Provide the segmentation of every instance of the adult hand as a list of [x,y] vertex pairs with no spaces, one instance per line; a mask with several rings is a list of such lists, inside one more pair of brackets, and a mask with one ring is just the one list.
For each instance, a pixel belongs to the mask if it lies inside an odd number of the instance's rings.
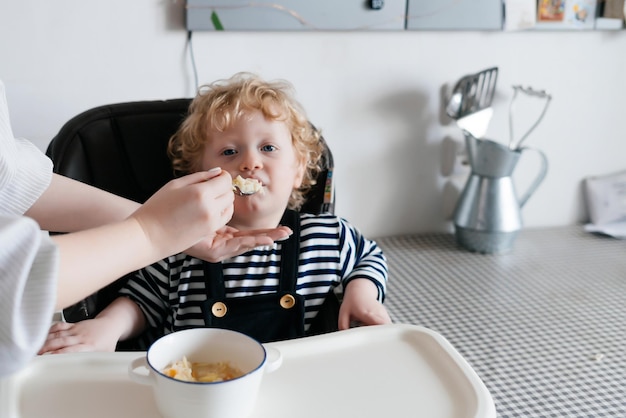
[[271,245],[276,241],[280,241],[288,238],[292,233],[291,229],[285,226],[280,226],[274,229],[268,229],[241,231],[231,227],[225,226],[217,231],[215,235],[209,236],[202,240],[192,247],[185,251],[189,255],[214,263],[219,262],[225,259],[239,255],[260,246]]
[[229,173],[218,168],[212,170],[195,173],[170,181],[145,202],[131,217],[136,219],[151,243],[166,250],[164,256],[179,252],[196,244],[202,239],[207,238],[211,242],[215,239],[217,231],[224,227],[231,218],[234,210],[233,202],[232,181]]

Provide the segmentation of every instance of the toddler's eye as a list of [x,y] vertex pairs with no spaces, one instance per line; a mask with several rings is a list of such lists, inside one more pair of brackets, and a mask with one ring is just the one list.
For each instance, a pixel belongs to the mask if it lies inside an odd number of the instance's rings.
[[224,150],[222,154],[226,156],[235,155],[236,153],[237,152],[233,149],[226,149],[228,150]]
[[270,152],[275,150],[276,148],[275,146],[271,145],[265,145],[261,147],[261,150],[266,152]]

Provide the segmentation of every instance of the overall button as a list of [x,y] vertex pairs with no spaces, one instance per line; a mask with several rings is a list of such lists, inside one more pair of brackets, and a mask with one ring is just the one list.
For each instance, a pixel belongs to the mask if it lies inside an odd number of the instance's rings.
[[211,310],[213,315],[216,317],[220,318],[224,316],[227,312],[227,306],[222,302],[217,302],[212,305],[212,306]]
[[295,304],[296,300],[295,301],[295,297],[290,294],[285,294],[287,295],[282,296],[280,300],[280,304],[284,309],[288,309],[292,308]]

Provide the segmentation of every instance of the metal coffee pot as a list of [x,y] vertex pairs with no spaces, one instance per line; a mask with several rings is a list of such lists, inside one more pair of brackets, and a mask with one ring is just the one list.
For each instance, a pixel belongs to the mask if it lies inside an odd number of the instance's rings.
[[[457,243],[468,250],[483,253],[502,253],[510,251],[518,234],[522,227],[521,209],[546,176],[548,167],[546,155],[535,148],[521,147],[512,149],[508,146],[486,139],[479,139],[464,131],[471,172],[457,203],[453,218]],[[513,172],[522,153],[528,151],[537,152],[541,157],[540,171],[525,193],[518,199],[512,177]]]

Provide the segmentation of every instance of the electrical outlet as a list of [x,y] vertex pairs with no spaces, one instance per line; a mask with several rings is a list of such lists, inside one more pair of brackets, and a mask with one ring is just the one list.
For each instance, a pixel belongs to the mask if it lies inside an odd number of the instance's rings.
[[450,137],[445,137],[442,142],[441,155],[441,174],[445,177],[455,176],[465,174],[470,170],[467,158],[466,148],[464,143]]

